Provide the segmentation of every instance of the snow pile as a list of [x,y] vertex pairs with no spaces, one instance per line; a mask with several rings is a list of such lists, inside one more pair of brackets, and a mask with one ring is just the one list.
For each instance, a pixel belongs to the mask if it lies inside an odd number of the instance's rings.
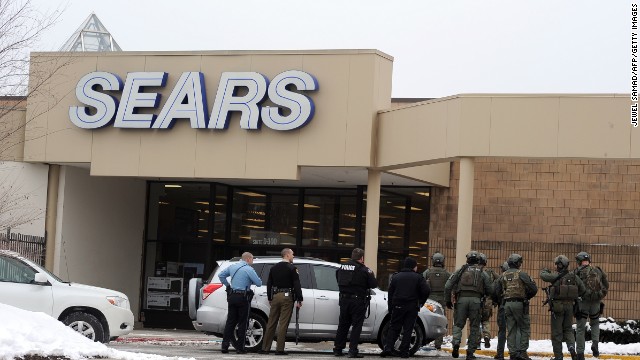
[[0,303],[0,318],[2,322],[0,329],[0,360],[8,360],[29,355],[52,356],[60,356],[72,359],[83,359],[93,357],[100,357],[127,360],[162,360],[170,358],[161,356],[120,351],[112,349],[101,343],[94,342],[67,327],[62,323],[45,314],[27,311]]

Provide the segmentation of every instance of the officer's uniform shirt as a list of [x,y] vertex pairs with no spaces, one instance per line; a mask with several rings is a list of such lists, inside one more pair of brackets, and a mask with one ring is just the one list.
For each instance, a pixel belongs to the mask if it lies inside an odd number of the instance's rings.
[[422,306],[428,298],[430,293],[430,289],[425,278],[421,275],[408,268],[403,268],[401,271],[393,275],[390,286],[388,290],[388,305],[390,309],[392,305],[400,305],[412,303]]
[[[242,260],[237,263],[230,266],[223,270],[218,276],[222,284],[227,287],[231,286],[232,290],[246,290],[253,284],[259,287],[262,285],[262,282],[253,268],[248,263]],[[231,284],[226,279],[232,275]]]
[[303,297],[297,268],[286,260],[285,259],[272,267],[269,273],[267,284],[267,295],[269,301],[273,300],[273,294],[272,292],[273,288],[282,289],[291,289],[293,292],[295,301],[303,301]]
[[350,285],[346,286],[339,285],[339,290],[341,294],[359,295],[364,296],[369,294],[368,290],[377,287],[377,281],[373,273],[373,271],[364,265],[356,261],[351,259],[346,264],[342,264],[340,268],[336,272],[336,278],[340,285],[340,272],[353,271],[352,278]]

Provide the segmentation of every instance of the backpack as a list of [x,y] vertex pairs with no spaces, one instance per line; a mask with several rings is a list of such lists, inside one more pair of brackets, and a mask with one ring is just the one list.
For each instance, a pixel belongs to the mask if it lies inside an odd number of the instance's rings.
[[472,265],[462,269],[459,280],[458,287],[458,291],[472,291],[477,293],[484,294],[484,283],[482,277],[482,270],[478,266]]
[[447,272],[445,269],[438,267],[433,267],[425,272],[425,277],[427,282],[430,287],[432,292],[437,293],[444,293],[446,283],[448,279]]
[[606,295],[607,291],[604,286],[602,280],[602,271],[599,267],[595,266],[588,265],[581,270],[579,270],[579,274],[584,283],[587,290],[587,300],[599,300]]
[[563,276],[559,279],[555,281],[551,288],[551,300],[574,300],[578,298],[578,288],[576,279],[576,275],[572,273],[568,273]]

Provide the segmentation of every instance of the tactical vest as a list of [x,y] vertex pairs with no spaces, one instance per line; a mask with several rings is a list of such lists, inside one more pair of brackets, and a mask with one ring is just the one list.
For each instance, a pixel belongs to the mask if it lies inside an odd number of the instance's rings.
[[444,293],[446,283],[448,279],[447,272],[444,268],[438,267],[431,267],[427,273],[426,279],[431,289],[431,292],[436,293]]
[[350,286],[352,282],[355,272],[359,268],[356,264],[347,263],[346,264],[342,264],[338,271],[338,286]]
[[480,294],[484,294],[484,284],[482,276],[482,270],[478,266],[474,265],[470,265],[461,272],[458,284],[458,290],[462,292],[465,291],[470,291],[475,292]]
[[502,276],[503,299],[510,299],[514,298],[521,299],[526,299],[525,287],[525,283],[520,279],[520,272],[519,268],[518,270],[505,272]]
[[578,288],[575,274],[571,273],[568,273],[559,280],[557,280],[551,288],[551,292],[550,297],[553,300],[574,300],[578,298]]

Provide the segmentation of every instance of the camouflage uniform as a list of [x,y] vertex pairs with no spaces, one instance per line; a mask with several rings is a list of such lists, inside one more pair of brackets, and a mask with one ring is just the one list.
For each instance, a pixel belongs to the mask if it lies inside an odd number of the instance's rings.
[[457,359],[462,335],[462,331],[468,318],[470,322],[470,332],[467,347],[466,358],[471,359],[475,358],[474,353],[479,343],[480,337],[481,300],[486,294],[490,294],[492,286],[488,277],[480,268],[478,264],[479,257],[477,252],[473,251],[467,254],[467,264],[458,269],[448,280],[445,286],[445,300],[448,308],[453,308],[455,303],[454,316],[453,338],[452,342],[453,348],[452,356]]
[[[446,304],[444,294],[446,281],[448,280],[451,275],[444,267],[444,255],[437,252],[432,256],[432,262],[433,266],[423,272],[423,275],[432,290],[428,298],[440,303],[444,310],[446,308]],[[434,347],[440,351],[443,340],[444,334],[434,340]],[[446,315],[446,309],[445,311],[445,317]]]

